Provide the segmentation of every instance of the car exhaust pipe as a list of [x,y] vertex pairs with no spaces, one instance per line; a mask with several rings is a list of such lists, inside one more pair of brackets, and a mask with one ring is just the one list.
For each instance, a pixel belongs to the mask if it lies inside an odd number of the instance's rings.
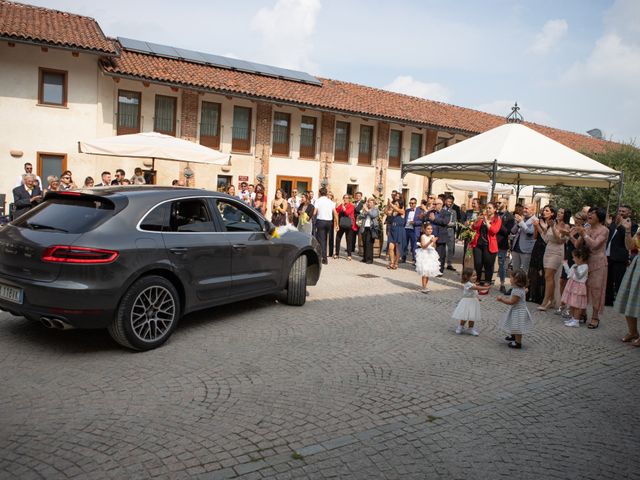
[[59,319],[54,318],[50,320],[53,327],[54,328],[61,330],[67,330],[74,329],[75,327]]
[[40,320],[41,324],[45,327],[50,329],[54,328],[53,324],[52,324],[51,320],[45,317],[41,317]]
[[59,319],[55,318],[41,317],[40,321],[46,328],[62,330],[67,330],[74,329],[75,327]]

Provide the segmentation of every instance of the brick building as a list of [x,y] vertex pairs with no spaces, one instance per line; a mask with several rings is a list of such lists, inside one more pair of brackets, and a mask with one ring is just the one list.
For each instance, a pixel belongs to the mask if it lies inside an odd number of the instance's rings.
[[[93,18],[0,0],[0,159],[4,174],[0,180],[0,192],[10,193],[25,161],[32,162],[45,182],[46,175],[69,168],[80,185],[89,174],[98,181],[100,172],[123,167],[129,176],[137,165],[149,169],[151,161],[94,156],[77,153],[77,141],[99,137],[153,130],[177,136],[232,154],[230,167],[156,161],[156,184],[166,184],[182,176],[187,165],[194,174],[190,185],[214,189],[246,179],[252,182],[263,181],[271,198],[276,187],[317,190],[325,182],[338,196],[347,191],[360,190],[367,194],[401,188],[414,197],[424,195],[426,179],[412,174],[401,180],[400,164],[502,124],[505,118],[478,111],[331,79],[311,79],[300,71],[280,76],[281,69],[236,61],[236,66],[222,65],[226,60],[200,52],[190,52],[159,45],[151,49],[137,47],[147,43],[107,38]],[[598,152],[605,149],[607,142],[582,135],[535,124],[527,125],[572,148]],[[238,69],[237,63],[250,65]]]

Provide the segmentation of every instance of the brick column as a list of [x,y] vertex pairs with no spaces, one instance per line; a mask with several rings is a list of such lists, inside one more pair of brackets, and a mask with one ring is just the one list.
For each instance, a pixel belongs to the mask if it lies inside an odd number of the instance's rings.
[[[265,198],[268,198],[266,188],[268,184],[269,166],[271,142],[271,136],[273,108],[272,104],[260,102],[258,102],[256,108],[256,146],[254,164],[254,177],[258,175],[261,170],[265,177],[264,185],[265,187]],[[255,177],[253,183],[257,183]]]
[[[197,134],[198,130],[198,115],[199,95],[196,91],[182,90],[180,124],[180,135],[182,139],[194,142],[197,142],[198,138]],[[188,181],[189,186],[196,186],[196,170],[194,165],[184,162],[180,162],[180,178],[187,183],[183,173],[188,164],[194,174]],[[210,185],[201,185],[205,187]]]
[[329,190],[331,180],[332,168],[334,157],[335,125],[335,115],[330,113],[323,112],[321,120],[320,158],[319,169],[319,178],[321,183],[326,174],[328,183],[327,187]]
[[380,179],[383,186],[382,195],[386,195],[386,176],[388,165],[389,139],[390,129],[389,123],[379,121],[377,130],[376,151],[375,176],[373,190],[377,195],[378,193],[377,186]]

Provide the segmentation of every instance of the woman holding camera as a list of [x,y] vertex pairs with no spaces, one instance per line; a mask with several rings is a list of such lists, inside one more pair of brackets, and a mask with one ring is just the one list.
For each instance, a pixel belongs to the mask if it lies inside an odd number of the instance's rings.
[[343,197],[343,203],[336,208],[336,212],[338,216],[338,223],[336,226],[337,236],[336,234],[335,252],[334,259],[339,258],[340,246],[343,236],[346,236],[347,261],[352,261],[351,250],[353,243],[353,236],[357,230],[355,219],[355,206],[351,203],[349,194],[345,194]]

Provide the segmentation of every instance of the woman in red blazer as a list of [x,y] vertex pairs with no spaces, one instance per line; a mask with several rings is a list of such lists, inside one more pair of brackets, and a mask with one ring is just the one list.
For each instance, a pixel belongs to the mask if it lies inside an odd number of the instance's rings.
[[355,219],[355,207],[351,202],[350,195],[346,194],[343,197],[343,203],[336,207],[336,211],[339,221],[336,227],[337,232],[335,244],[336,248],[334,258],[339,258],[340,246],[343,235],[346,235],[347,260],[352,261],[352,253],[351,248],[353,244],[353,237],[358,230]]
[[[474,266],[476,273],[477,281],[485,285],[491,285],[494,271],[496,256],[498,252],[498,247],[496,235],[500,230],[502,222],[500,217],[496,213],[496,209],[494,203],[490,202],[486,205],[485,211],[479,216],[477,220],[472,226],[477,234],[469,245],[473,250],[474,262]],[[481,282],[481,274],[484,269],[484,281]]]

